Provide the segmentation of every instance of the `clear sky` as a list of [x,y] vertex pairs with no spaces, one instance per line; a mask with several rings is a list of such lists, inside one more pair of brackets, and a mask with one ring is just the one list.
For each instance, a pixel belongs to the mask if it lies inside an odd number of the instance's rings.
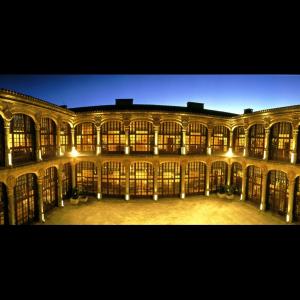
[[67,105],[73,107],[114,104],[117,98],[133,98],[135,104],[158,104],[182,106],[186,106],[186,102],[191,101],[206,103],[204,108],[242,114],[244,108],[253,108],[254,111],[263,109],[300,104],[300,75],[0,75],[0,88],[5,88],[29,95],[60,105]]

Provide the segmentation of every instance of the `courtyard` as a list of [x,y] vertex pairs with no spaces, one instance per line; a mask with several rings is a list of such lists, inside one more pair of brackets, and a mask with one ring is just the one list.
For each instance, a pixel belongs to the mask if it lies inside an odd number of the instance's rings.
[[244,201],[240,201],[238,197],[232,200],[225,199],[221,199],[216,196],[204,197],[206,196],[193,196],[185,199],[171,198],[162,198],[157,201],[149,199],[132,199],[128,201],[121,199],[104,199],[98,200],[90,196],[87,203],[80,203],[77,205],[71,205],[68,199],[64,201],[64,207],[56,207],[45,215],[46,220],[45,225],[148,225],[225,225],[267,225],[286,224],[283,218],[269,211],[263,212],[253,205]]

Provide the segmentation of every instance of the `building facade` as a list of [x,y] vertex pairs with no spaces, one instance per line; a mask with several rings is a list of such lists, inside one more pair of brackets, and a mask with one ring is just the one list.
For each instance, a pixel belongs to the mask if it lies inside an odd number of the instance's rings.
[[298,135],[300,120],[300,105],[266,110],[254,112],[248,109],[241,115],[204,109],[204,104],[189,102],[186,107],[151,105],[134,105],[132,100],[116,100],[116,105],[97,106],[67,109],[33,97],[2,89],[0,95],[0,224],[29,224],[35,221],[45,222],[48,212],[54,207],[63,205],[63,201],[70,197],[72,188],[76,187],[81,193],[95,195],[97,199],[118,197],[127,200],[131,198],[147,198],[155,200],[164,197],[177,197],[184,198],[190,195],[202,195],[209,196],[225,185],[234,185],[236,194],[240,196],[241,201],[248,201],[261,210],[269,210],[285,218],[288,223],[300,220],[300,145]]

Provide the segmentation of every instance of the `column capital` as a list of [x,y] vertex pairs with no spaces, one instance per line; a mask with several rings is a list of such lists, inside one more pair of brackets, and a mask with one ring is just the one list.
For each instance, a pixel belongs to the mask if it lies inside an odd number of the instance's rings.
[[8,176],[6,181],[7,187],[11,188],[13,189],[16,184],[16,178],[14,176],[10,175],[11,176]]

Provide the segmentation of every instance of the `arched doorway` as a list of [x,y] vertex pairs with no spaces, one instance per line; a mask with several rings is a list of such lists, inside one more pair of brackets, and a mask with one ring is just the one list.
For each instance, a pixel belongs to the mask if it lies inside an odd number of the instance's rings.
[[186,149],[188,154],[206,154],[207,148],[207,127],[198,122],[194,122],[190,123],[187,129],[186,136]]
[[178,123],[174,122],[163,122],[160,126],[158,139],[158,143],[159,153],[164,154],[172,154],[176,153],[178,154],[180,153],[181,145],[181,127]]
[[57,169],[54,167],[50,167],[45,170],[45,174],[43,178],[42,187],[42,196],[43,200],[44,212],[47,212],[53,208],[58,206],[58,186]]
[[94,163],[93,162],[89,162],[83,161],[85,162],[80,162],[76,164],[75,170],[76,178],[76,186],[78,190],[79,193],[92,195],[96,195],[97,191],[97,182],[98,178],[97,173],[97,169]]
[[240,195],[242,191],[242,185],[243,175],[242,166],[240,163],[236,162],[232,164],[231,180],[231,184],[234,188],[234,194]]
[[147,121],[133,121],[130,125],[130,153],[153,153],[154,143],[154,135],[153,124]]
[[222,161],[217,161],[213,163],[212,162],[210,177],[210,193],[214,193],[218,192],[221,188],[225,186],[227,182],[228,167],[227,163],[226,163]]
[[0,182],[0,225],[7,225],[9,224],[8,209],[8,203],[6,187],[4,183]]
[[260,158],[262,159],[264,154],[265,131],[264,126],[261,124],[254,124],[249,130],[249,134],[248,153],[249,157]]
[[159,195],[163,197],[170,197],[179,196],[180,194],[180,167],[178,163],[174,162],[164,162],[166,163],[161,163],[159,167],[158,180],[158,195]]
[[196,161],[194,162],[189,162],[186,167],[185,172],[185,191],[187,195],[192,195],[194,194],[203,195],[205,194],[206,182],[206,167],[205,163]]
[[94,124],[90,122],[87,122],[79,124],[75,127],[75,146],[77,151],[80,152],[94,152],[96,151],[97,137],[96,128]]
[[212,153],[225,153],[228,151],[229,147],[229,142],[230,134],[229,129],[224,126],[215,126],[213,129],[211,137],[211,145]]
[[72,170],[71,163],[67,163],[63,165],[62,176],[62,195],[63,199],[67,199],[71,197],[72,195]]
[[246,200],[247,200],[253,203],[257,206],[259,206],[261,202],[262,186],[262,173],[261,168],[253,166],[248,166],[247,170],[246,193]]
[[4,127],[4,123],[3,119],[0,114],[0,166],[5,166],[5,142]]

